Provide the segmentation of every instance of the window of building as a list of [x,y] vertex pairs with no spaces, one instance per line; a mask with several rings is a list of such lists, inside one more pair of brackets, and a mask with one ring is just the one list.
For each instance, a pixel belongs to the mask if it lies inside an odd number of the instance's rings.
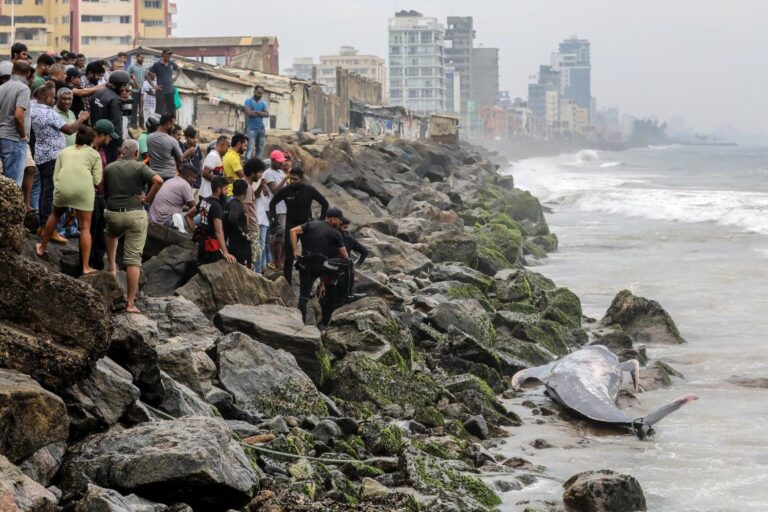
[[131,16],[120,16],[120,23],[123,24],[130,24],[131,22]]
[[5,0],[5,2],[3,2],[7,5],[15,4],[16,5],[20,5],[22,4],[22,0]]
[[128,45],[132,43],[132,38],[129,36],[124,36],[119,38],[119,41],[121,45]]
[[390,46],[390,55],[400,55],[401,53],[402,47],[400,46]]
[[164,21],[162,20],[143,20],[143,25],[146,27],[160,27],[164,26]]
[[162,0],[144,0],[144,7],[147,8],[162,8]]
[[45,0],[35,0],[35,5],[42,5],[44,1]]
[[423,32],[420,34],[421,38],[420,36],[421,43],[431,43],[433,39],[432,34],[431,32]]
[[8,44],[9,39],[9,33],[0,33],[0,44]]
[[70,16],[68,15],[64,15],[61,20],[62,24],[69,24],[70,22]]
[[84,23],[100,23],[104,21],[104,17],[100,15],[82,15],[81,20]]

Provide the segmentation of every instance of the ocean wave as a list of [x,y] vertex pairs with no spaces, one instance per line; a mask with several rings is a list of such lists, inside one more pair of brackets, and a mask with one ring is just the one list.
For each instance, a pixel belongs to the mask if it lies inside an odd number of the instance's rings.
[[596,150],[588,149],[584,149],[579,151],[576,155],[577,161],[582,163],[598,161],[600,158],[599,154]]
[[652,150],[663,151],[673,149],[680,146],[675,144],[671,144],[669,145],[648,145],[648,147],[647,148]]

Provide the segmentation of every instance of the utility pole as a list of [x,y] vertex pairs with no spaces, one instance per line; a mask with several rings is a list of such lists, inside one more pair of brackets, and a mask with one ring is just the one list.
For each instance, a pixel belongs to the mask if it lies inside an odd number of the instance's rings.
[[15,6],[16,0],[11,0],[11,45],[15,43]]

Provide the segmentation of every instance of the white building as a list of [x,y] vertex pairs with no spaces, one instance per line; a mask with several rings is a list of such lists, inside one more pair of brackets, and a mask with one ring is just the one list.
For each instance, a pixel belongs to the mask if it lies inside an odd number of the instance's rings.
[[446,106],[445,91],[444,28],[436,18],[426,17],[415,11],[399,11],[389,22],[389,72],[390,78],[389,89],[391,105],[405,107],[422,116],[435,112],[444,112]]
[[319,57],[320,62],[317,68],[317,81],[326,86],[326,91],[332,93],[336,92],[336,68],[339,67],[381,83],[385,100],[387,96],[387,70],[385,60],[377,56],[360,54],[353,46],[342,46],[340,52],[336,55],[327,55]]

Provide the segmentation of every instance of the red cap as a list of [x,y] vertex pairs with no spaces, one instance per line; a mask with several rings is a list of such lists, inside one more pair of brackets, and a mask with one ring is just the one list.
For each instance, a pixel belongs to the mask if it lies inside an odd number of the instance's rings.
[[285,160],[285,156],[283,152],[278,150],[273,150],[270,155],[270,159],[279,163],[284,163],[286,159]]

